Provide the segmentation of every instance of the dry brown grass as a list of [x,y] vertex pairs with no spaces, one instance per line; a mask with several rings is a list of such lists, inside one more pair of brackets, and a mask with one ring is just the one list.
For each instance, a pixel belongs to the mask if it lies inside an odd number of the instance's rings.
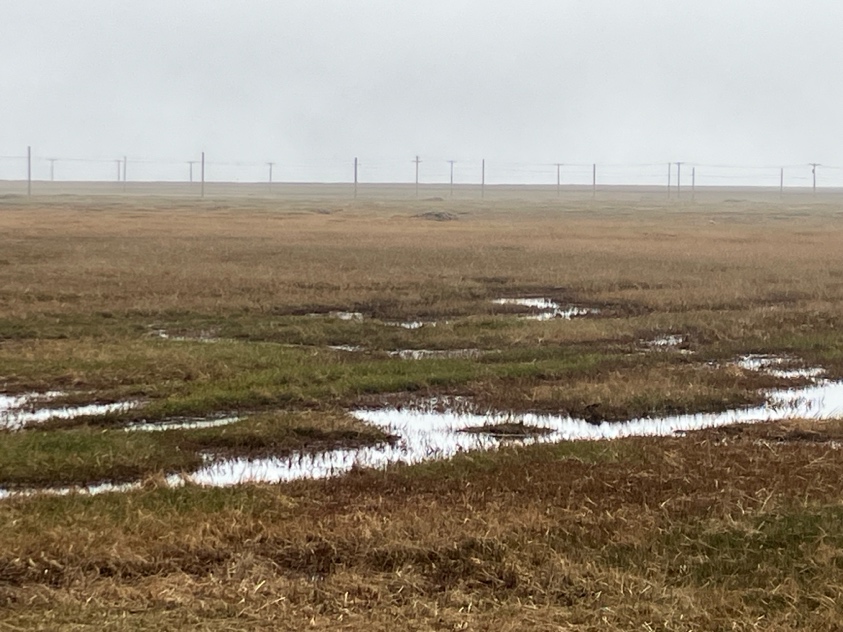
[[843,581],[838,546],[843,542],[839,487],[840,451],[805,443],[764,445],[686,438],[505,451],[499,458],[462,456],[456,462],[383,474],[359,473],[339,481],[237,490],[155,490],[124,497],[6,502],[0,508],[6,527],[1,536],[0,578],[6,621],[25,629],[44,621],[47,627],[100,626],[104,629],[299,629],[309,625],[345,629],[618,629],[751,629],[761,623],[766,630],[836,629]]
[[[570,296],[585,302],[616,302],[649,310],[679,311],[807,304],[820,311],[843,294],[843,256],[840,252],[840,221],[836,205],[819,205],[807,214],[792,207],[699,205],[675,207],[654,203],[601,202],[598,207],[578,202],[467,202],[343,203],[330,215],[312,211],[313,204],[293,201],[209,202],[131,198],[127,201],[48,201],[21,206],[7,201],[0,208],[0,233],[4,246],[0,264],[0,314],[16,317],[54,311],[140,310],[154,312],[169,310],[285,312],[314,307],[370,306],[371,311],[400,313],[477,312],[476,298],[528,291]],[[413,216],[426,207],[446,208],[459,214],[456,222],[430,222]]]

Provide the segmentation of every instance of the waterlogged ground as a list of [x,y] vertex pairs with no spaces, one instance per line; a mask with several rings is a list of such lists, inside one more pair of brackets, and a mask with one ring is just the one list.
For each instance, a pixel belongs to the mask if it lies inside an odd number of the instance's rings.
[[31,425],[50,420],[63,419],[72,419],[85,416],[94,416],[127,411],[138,406],[137,402],[130,401],[107,404],[90,404],[78,406],[68,406],[50,407],[50,401],[64,395],[60,392],[47,392],[45,393],[32,393],[21,395],[6,395],[0,394],[0,430],[19,430]]
[[237,199],[149,197],[0,198],[0,488],[0,626],[12,629],[183,630],[280,629],[423,630],[839,630],[843,597],[841,493],[843,341],[843,228],[838,195],[766,197],[735,191],[680,200],[643,192],[587,194],[488,189],[483,200],[397,194],[368,199],[309,189],[289,198],[281,184],[272,196]]
[[[414,464],[433,459],[445,459],[464,452],[495,449],[504,441],[526,444],[589,440],[607,440],[640,436],[668,436],[708,428],[794,419],[826,420],[843,417],[843,382],[828,382],[808,387],[770,392],[766,405],[717,413],[688,414],[661,418],[645,418],[595,424],[582,419],[534,414],[507,415],[499,414],[477,415],[448,412],[435,412],[406,409],[361,410],[352,413],[358,418],[401,438],[393,444],[353,450],[336,450],[319,454],[295,454],[283,459],[242,459],[214,463],[190,475],[192,481],[205,485],[228,485],[246,482],[276,482],[336,476],[358,467],[382,468],[393,463]],[[526,436],[499,433],[494,429],[503,424],[523,425]]]
[[[205,463],[195,471],[168,475],[167,484],[177,487],[187,481],[204,486],[226,486],[245,483],[273,483],[338,476],[357,468],[381,469],[394,464],[412,465],[430,460],[447,459],[464,452],[494,450],[504,443],[532,444],[571,441],[611,440],[639,436],[669,436],[710,428],[796,419],[821,421],[843,417],[843,382],[819,378],[825,372],[819,368],[785,368],[793,359],[778,357],[749,355],[739,358],[733,365],[745,370],[761,372],[783,379],[811,380],[810,384],[802,387],[771,390],[764,394],[764,403],[758,406],[735,408],[713,413],[698,413],[597,422],[565,415],[497,413],[475,414],[463,412],[472,402],[442,399],[400,408],[363,409],[352,411],[353,417],[380,430],[390,440],[371,445],[323,450],[294,451],[281,457],[273,455],[261,457],[252,454],[231,458],[210,451],[201,455]],[[0,398],[0,422],[7,430],[17,430],[52,419],[70,419],[132,409],[139,404],[131,402],[26,411],[22,409],[34,402],[48,402],[62,393],[45,393]],[[205,419],[173,419],[156,422],[131,423],[123,428],[123,432],[163,432],[220,428],[241,422],[239,416],[218,416]],[[106,481],[93,486],[41,488],[41,491],[64,494],[76,489],[90,493],[131,490],[141,486],[142,481],[110,484]],[[0,490],[0,496],[34,493],[34,489]],[[402,355],[406,359],[430,357],[422,353]]]

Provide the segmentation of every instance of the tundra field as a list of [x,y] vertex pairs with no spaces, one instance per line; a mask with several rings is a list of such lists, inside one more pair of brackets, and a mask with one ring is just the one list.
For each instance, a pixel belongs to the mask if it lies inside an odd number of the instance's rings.
[[[0,195],[0,630],[843,630],[843,410],[821,401],[822,413],[765,405],[772,393],[826,388],[843,380],[843,193],[769,195],[737,190],[674,199],[653,191],[591,191],[488,190],[486,199],[445,190],[373,189],[356,200],[329,187],[277,187],[274,194],[230,197],[221,188],[202,199],[135,184],[127,194]],[[474,438],[490,449],[441,451],[433,444],[419,463],[337,469],[326,479],[315,466],[323,454],[401,454],[406,427],[368,422],[368,416],[409,413],[471,413],[480,423],[448,436]],[[606,440],[544,440],[543,415],[554,415],[581,429],[610,433],[632,419],[661,419],[747,408],[777,411],[775,421]],[[257,482],[214,486],[197,473],[235,462],[245,473],[257,460],[290,469]]]

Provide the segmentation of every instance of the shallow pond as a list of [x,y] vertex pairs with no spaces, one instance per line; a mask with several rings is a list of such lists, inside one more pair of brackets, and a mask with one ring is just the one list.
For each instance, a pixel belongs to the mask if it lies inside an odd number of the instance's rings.
[[464,451],[493,449],[505,439],[494,435],[463,430],[498,423],[517,423],[550,430],[544,434],[505,440],[522,444],[543,443],[577,440],[604,440],[635,436],[668,436],[692,430],[743,423],[768,422],[792,418],[827,419],[843,416],[843,382],[825,382],[803,388],[771,391],[764,405],[715,413],[705,413],[634,419],[624,422],[605,422],[597,424],[573,417],[532,414],[488,415],[396,409],[356,410],[353,416],[401,437],[395,444],[374,446],[355,450],[338,450],[315,454],[296,454],[289,458],[243,459],[208,464],[190,477],[195,482],[208,485],[227,485],[250,481],[276,482],[305,478],[318,478],[341,474],[356,466],[380,468],[393,463],[411,464],[435,458],[448,458]]
[[[522,444],[543,443],[578,440],[607,440],[635,436],[670,436],[693,430],[734,424],[768,422],[792,418],[827,419],[843,417],[843,382],[822,380],[805,387],[769,391],[764,405],[712,413],[703,413],[632,419],[625,422],[605,422],[597,424],[568,416],[531,414],[469,414],[444,411],[401,409],[356,410],[353,416],[400,438],[394,443],[351,449],[340,449],[316,453],[296,453],[285,458],[237,459],[219,461],[208,455],[204,466],[186,477],[192,482],[203,485],[224,486],[248,482],[277,482],[308,478],[321,478],[340,475],[356,467],[382,468],[393,463],[413,464],[428,460],[449,458],[461,452],[493,449],[505,442]],[[810,377],[818,373],[817,369],[786,369],[787,362],[759,356],[745,356],[736,363],[744,369],[771,372],[786,372],[787,376]],[[544,433],[515,437],[503,437],[481,431],[483,427],[495,424],[521,424],[526,427],[544,429]],[[181,427],[202,427],[232,423],[236,418],[229,417],[212,420],[182,422]],[[139,485],[103,485],[77,490],[94,493],[111,490],[123,491]],[[183,476],[174,475],[168,478],[169,484],[176,486],[184,483]],[[164,430],[168,428],[150,425],[136,430]],[[69,489],[44,490],[53,493],[68,493]],[[0,497],[10,495],[0,489]]]
[[528,319],[544,321],[558,318],[560,319],[569,320],[575,317],[596,313],[599,310],[572,305],[563,305],[551,299],[545,298],[501,298],[491,301],[496,305],[515,305],[532,308],[538,312],[519,316]]

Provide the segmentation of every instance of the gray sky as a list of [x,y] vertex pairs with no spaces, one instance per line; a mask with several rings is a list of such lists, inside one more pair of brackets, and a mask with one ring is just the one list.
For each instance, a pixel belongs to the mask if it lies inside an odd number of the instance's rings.
[[30,144],[38,156],[172,160],[181,176],[184,162],[204,150],[217,161],[275,162],[294,179],[333,179],[357,155],[363,171],[387,179],[412,175],[411,157],[419,153],[431,178],[446,175],[448,158],[473,165],[481,159],[508,165],[513,174],[553,163],[660,163],[681,160],[703,164],[798,165],[813,161],[843,166],[843,4],[837,0],[519,0],[426,0],[419,2],[388,0],[144,0],[140,2],[93,0],[0,0],[0,156],[21,155]]

